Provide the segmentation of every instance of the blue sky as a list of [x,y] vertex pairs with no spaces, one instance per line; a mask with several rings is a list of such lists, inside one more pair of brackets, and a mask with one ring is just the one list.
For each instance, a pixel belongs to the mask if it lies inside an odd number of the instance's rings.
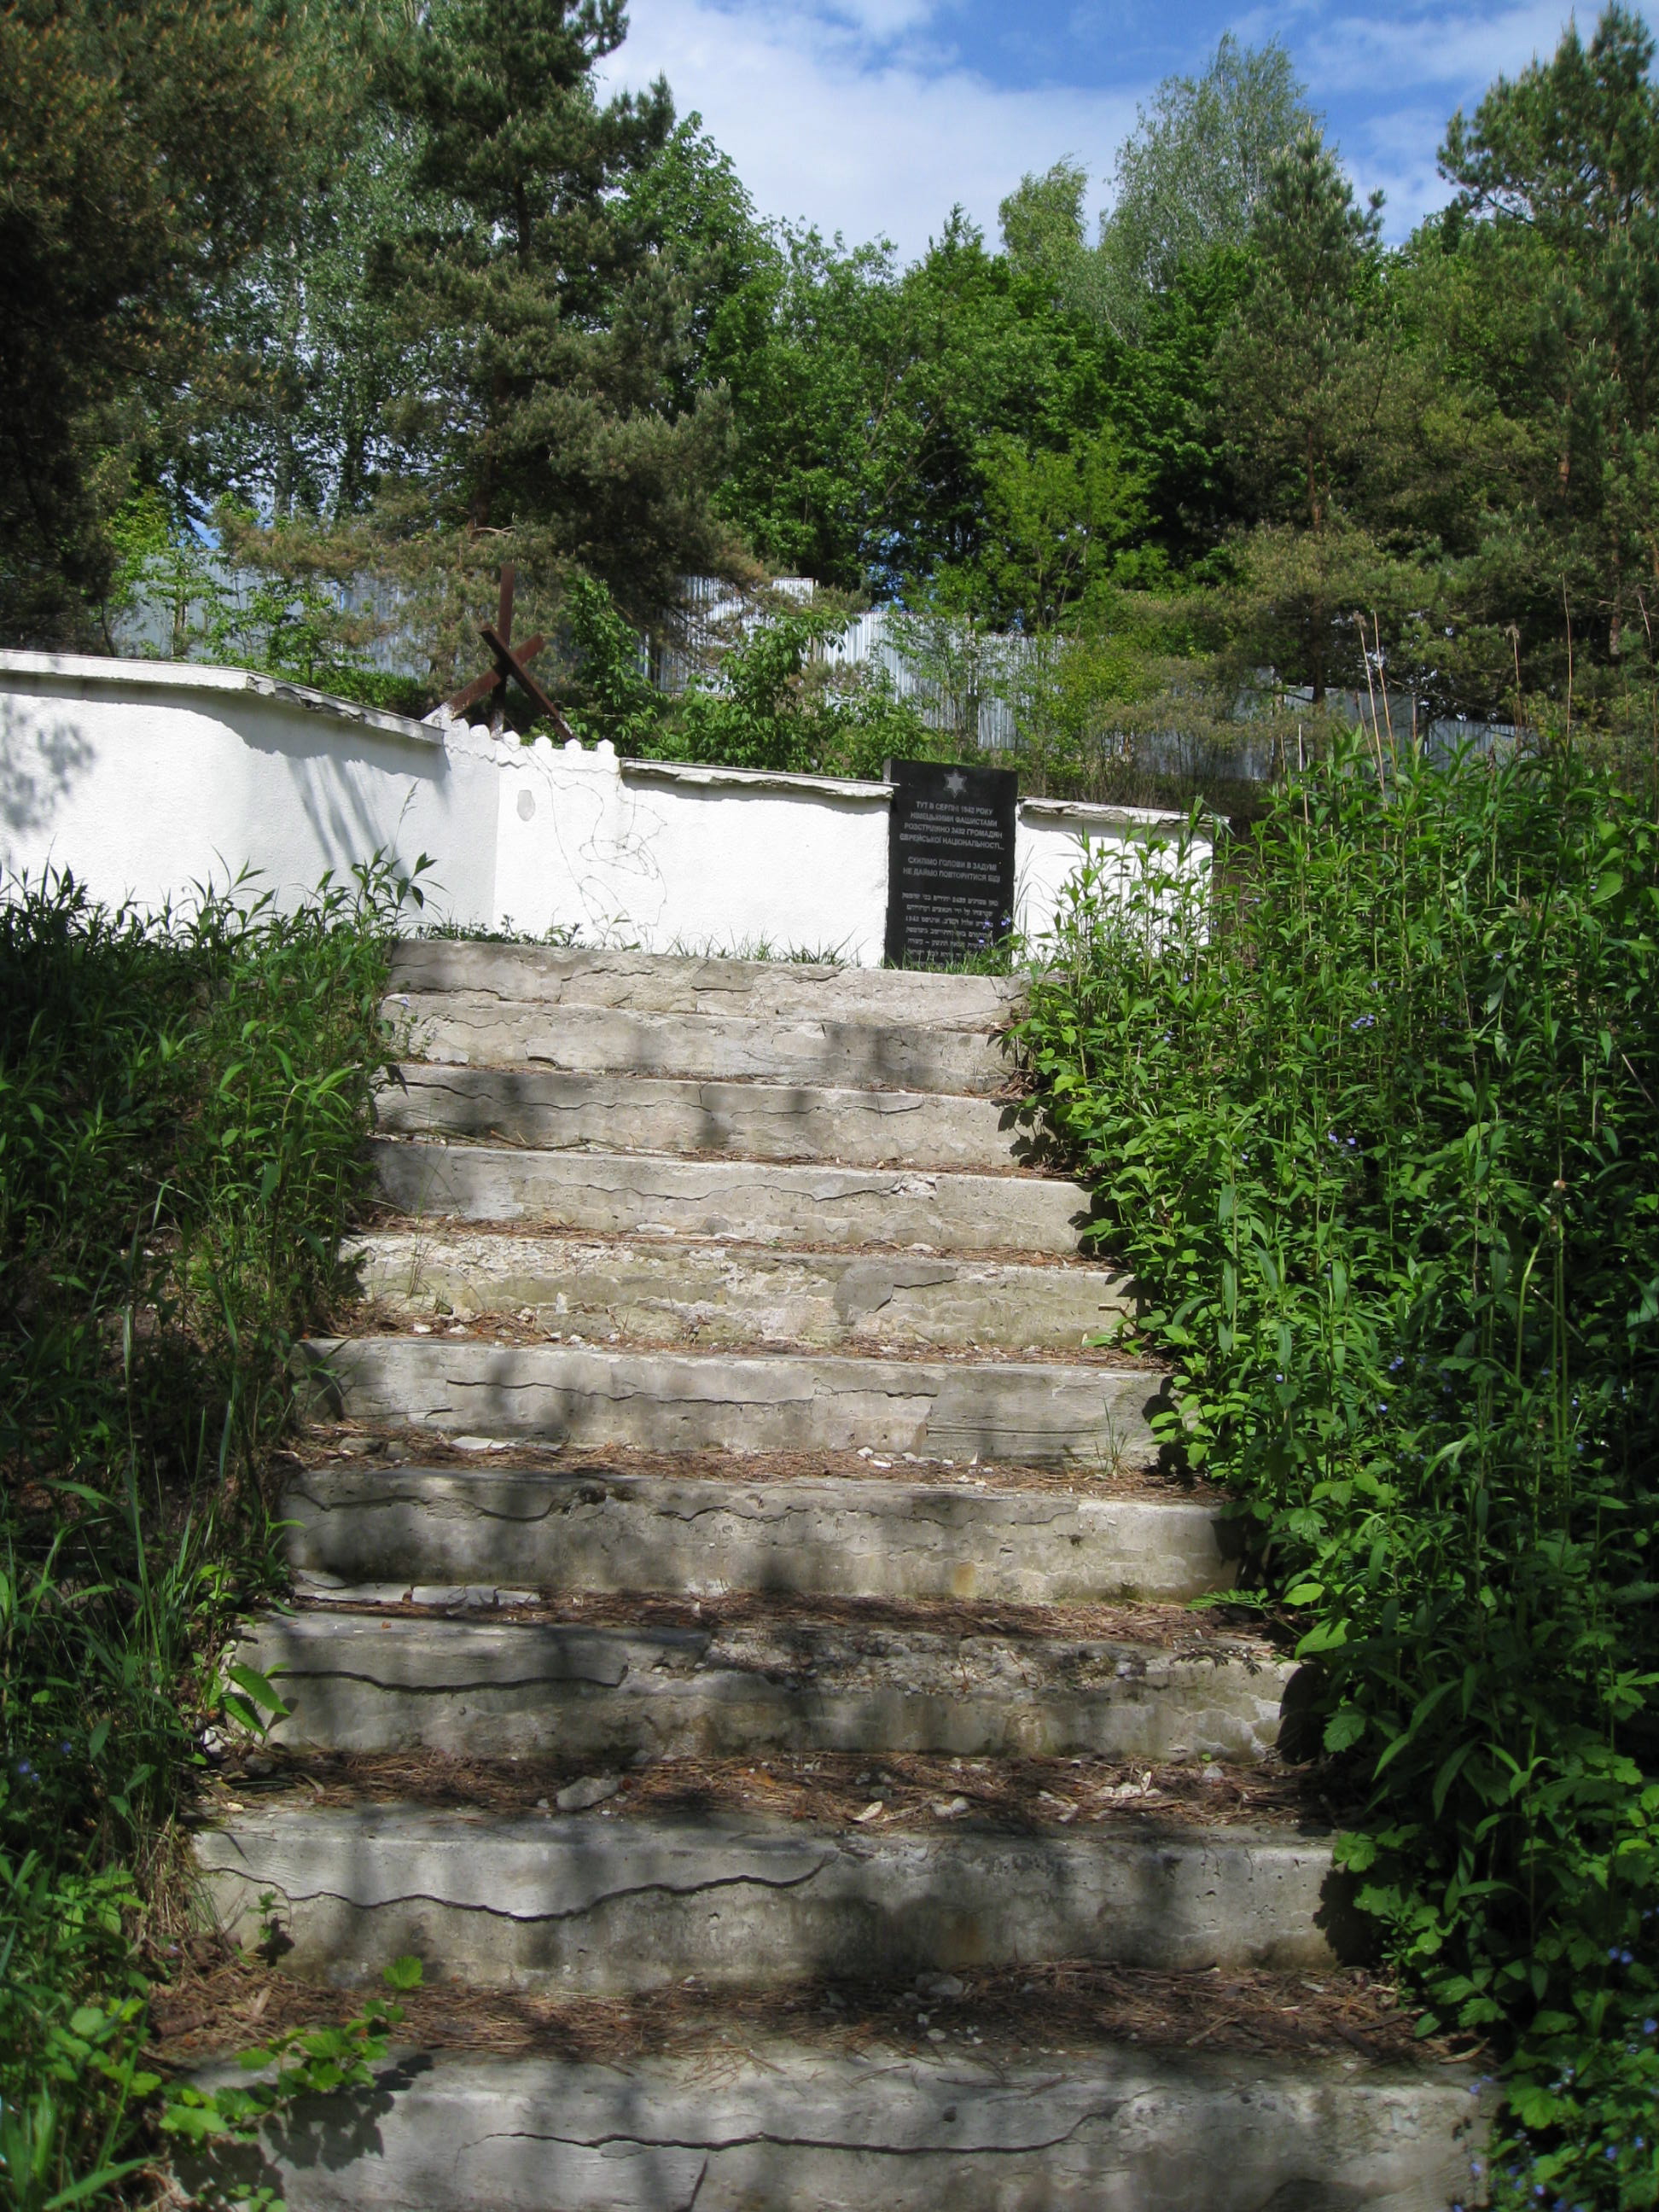
[[[1388,234],[1395,240],[1446,196],[1434,161],[1446,119],[1460,102],[1471,108],[1491,78],[1553,50],[1570,9],[1559,0],[1308,0],[1233,10],[1206,0],[1036,0],[1014,8],[988,0],[630,0],[630,37],[609,69],[613,82],[636,84],[665,72],[683,112],[696,107],[734,161],[764,215],[807,219],[856,240],[885,232],[908,256],[922,249],[955,201],[994,234],[998,202],[1024,173],[1069,155],[1091,171],[1097,210],[1109,200],[1114,153],[1143,101],[1166,74],[1201,70],[1225,29],[1254,45],[1276,36],[1285,46],[1360,186],[1386,191]],[[1578,11],[1586,34],[1595,21],[1594,7]]]

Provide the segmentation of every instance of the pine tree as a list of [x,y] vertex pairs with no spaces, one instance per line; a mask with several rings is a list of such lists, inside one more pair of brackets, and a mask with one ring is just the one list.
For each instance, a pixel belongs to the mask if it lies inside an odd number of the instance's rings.
[[[1651,78],[1656,41],[1638,15],[1615,5],[1604,10],[1588,48],[1570,26],[1553,58],[1492,87],[1470,123],[1455,115],[1441,155],[1443,173],[1462,188],[1454,217],[1489,224],[1499,244],[1514,233],[1548,256],[1549,278],[1537,289],[1528,368],[1531,410],[1546,428],[1544,468],[1530,485],[1518,486],[1515,526],[1532,538],[1534,563],[1559,612],[1562,592],[1584,612],[1597,607],[1608,658],[1616,661],[1638,608],[1651,615],[1659,557],[1654,494],[1659,487],[1659,93]],[[1502,282],[1502,255],[1490,274]]]
[[383,65],[382,87],[394,116],[410,133],[421,216],[383,257],[379,279],[409,344],[424,349],[430,371],[392,412],[393,428],[412,461],[413,508],[429,529],[480,536],[511,531],[518,559],[544,577],[573,562],[604,580],[629,613],[642,619],[675,599],[678,574],[717,556],[703,493],[719,450],[722,413],[716,397],[689,396],[685,362],[694,307],[690,289],[627,193],[670,145],[674,109],[665,83],[600,104],[592,72],[624,36],[621,0],[436,0]]

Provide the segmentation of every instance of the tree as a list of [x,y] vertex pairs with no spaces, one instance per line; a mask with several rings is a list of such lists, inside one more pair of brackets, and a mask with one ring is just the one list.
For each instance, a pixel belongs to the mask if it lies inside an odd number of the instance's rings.
[[1275,158],[1251,230],[1258,262],[1254,283],[1239,307],[1225,343],[1224,371],[1238,465],[1258,483],[1268,513],[1292,511],[1315,533],[1324,528],[1340,495],[1342,465],[1352,447],[1355,373],[1361,347],[1375,321],[1381,194],[1361,211],[1336,157],[1311,131]]
[[1113,207],[1101,224],[1097,287],[1103,310],[1121,336],[1132,340],[1140,336],[1150,302],[1170,289],[1179,268],[1245,241],[1277,152],[1314,125],[1287,52],[1274,40],[1260,49],[1246,48],[1230,32],[1222,38],[1208,70],[1199,78],[1173,76],[1164,81],[1117,155]]
[[974,569],[988,542],[988,440],[1012,439],[1024,449],[1068,451],[1073,437],[1102,427],[1106,383],[1103,333],[1057,304],[1045,279],[1020,273],[957,211],[920,261],[902,273],[884,245],[849,250],[810,232],[785,235],[784,252],[725,317],[713,361],[731,388],[738,429],[736,461],[720,499],[761,556],[846,589],[891,598],[948,568]]
[[670,146],[674,110],[666,83],[599,103],[592,71],[621,42],[626,24],[619,0],[436,0],[386,53],[380,80],[393,116],[412,134],[412,183],[422,197],[420,220],[384,255],[380,277],[407,343],[432,345],[433,370],[392,416],[418,496],[398,526],[480,535],[512,530],[520,557],[545,574],[572,562],[605,580],[627,611],[642,618],[675,599],[681,571],[717,557],[704,492],[720,448],[720,407],[709,395],[687,398],[691,301],[628,192]]
[[1130,459],[1115,427],[1108,422],[1094,432],[1077,432],[1063,448],[1031,447],[1004,432],[986,439],[981,449],[988,526],[980,565],[990,586],[996,616],[1030,631],[1054,625],[1118,568],[1124,550],[1140,535],[1146,520],[1146,478]]
[[1085,208],[1089,174],[1079,165],[1062,160],[1040,176],[1027,173],[1018,189],[1000,204],[1000,222],[1004,255],[1013,270],[1046,289],[1056,307],[1098,320],[1103,315],[1100,258],[1088,246]]
[[1490,279],[1499,285],[1519,267],[1543,279],[1527,287],[1530,310],[1522,388],[1514,395],[1516,410],[1541,429],[1540,467],[1511,485],[1510,529],[1531,542],[1534,566],[1585,616],[1596,608],[1607,659],[1617,662],[1634,617],[1650,615],[1659,556],[1659,97],[1650,76],[1656,44],[1642,19],[1623,7],[1606,9],[1588,48],[1571,25],[1552,59],[1494,84],[1468,124],[1461,110],[1453,118],[1441,155],[1443,173],[1461,187],[1450,230],[1468,222],[1491,234]]
[[264,0],[15,0],[0,13],[0,634],[18,643],[81,641],[116,568],[110,520],[138,484],[155,477],[176,397],[201,361],[209,306],[287,204],[325,93],[310,74],[304,29]]
[[344,519],[371,505],[383,473],[403,459],[390,420],[398,394],[429,381],[432,348],[401,331],[374,276],[421,217],[410,136],[369,94],[377,57],[398,27],[372,8],[360,11],[342,0],[325,0],[313,17],[329,81],[344,87],[304,190],[260,251],[213,300],[209,354],[192,388],[189,447],[180,470],[185,493],[209,506],[228,498],[275,520]]

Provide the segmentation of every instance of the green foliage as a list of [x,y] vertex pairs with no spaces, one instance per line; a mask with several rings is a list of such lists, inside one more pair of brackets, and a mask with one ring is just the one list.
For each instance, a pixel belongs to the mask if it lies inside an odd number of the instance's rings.
[[147,2014],[137,1935],[168,1882],[171,1826],[210,1722],[261,1729],[281,1708],[277,1690],[250,1668],[217,1664],[230,1620],[263,1580],[270,1534],[258,1478],[290,1407],[289,1353],[339,1290],[337,1243],[359,1182],[371,1091],[387,1050],[379,1022],[388,939],[410,886],[379,865],[287,914],[252,895],[204,895],[190,912],[153,918],[96,907],[68,876],[16,887],[0,909],[0,2148],[13,2196],[32,2207],[90,2201],[113,2185],[155,2085],[137,2071]]
[[373,2069],[387,2057],[392,2032],[406,2016],[396,1997],[420,1989],[424,1975],[420,1960],[405,1955],[382,1970],[390,1997],[371,1993],[360,2012],[343,2023],[313,2029],[294,2029],[242,2051],[238,2058],[244,2073],[263,2078],[206,2090],[185,2082],[171,2087],[159,2120],[163,2133],[199,2147],[225,2138],[249,2140],[265,2120],[303,2097],[326,2096],[373,2084]]
[[608,590],[597,580],[580,572],[569,580],[562,605],[574,675],[567,689],[568,718],[579,735],[611,741],[624,756],[647,756],[655,750],[668,701],[653,685],[642,662],[641,636],[618,611]]
[[609,739],[623,755],[718,763],[771,771],[875,775],[887,757],[931,747],[931,736],[909,705],[896,699],[876,670],[864,669],[839,680],[823,660],[823,647],[842,630],[847,616],[833,605],[803,607],[787,601],[732,615],[678,697],[656,690],[641,667],[641,640],[597,580],[579,575],[571,580],[563,605],[577,675],[568,690],[572,726],[586,737]]
[[742,528],[761,557],[845,591],[893,595],[902,586],[931,579],[941,567],[974,568],[998,535],[988,503],[988,465],[994,441],[1012,439],[1019,448],[1070,453],[1073,438],[1102,431],[1105,338],[1056,299],[1044,276],[1021,274],[957,214],[914,268],[899,272],[890,248],[829,246],[815,233],[786,234],[783,253],[734,301],[717,327],[709,367],[731,389],[737,449],[719,495],[722,513]]
[[201,367],[210,306],[288,205],[329,94],[313,79],[309,19],[258,0],[23,1],[0,15],[0,375],[8,396],[0,501],[0,625],[9,642],[85,642],[115,565],[107,524],[149,465],[181,386]]
[[[96,2200],[147,2161],[125,2155],[137,2109],[157,2090],[158,2077],[139,2067],[147,2015],[145,1984],[131,1960],[125,1929],[139,1902],[127,1872],[118,1867],[93,1873],[65,1872],[31,1849],[15,1859],[0,1848],[0,2191],[15,2212],[52,2212],[52,2208]],[[9,1795],[15,1768],[0,1779],[0,1803]]]
[[1512,2114],[1555,2192],[1588,2205],[1653,2203],[1659,2156],[1616,2131],[1647,2091],[1658,1937],[1653,1929],[1654,1571],[1659,1389],[1659,837],[1613,781],[1565,750],[1437,769],[1391,761],[1352,739],[1283,793],[1243,850],[1228,854],[1208,924],[1154,860],[1121,911],[1098,860],[1086,868],[1034,991],[1024,1036],[1049,1113],[1097,1178],[1105,1239],[1144,1286],[1149,1335],[1176,1367],[1169,1442],[1237,1496],[1264,1595],[1298,1609],[1328,1752],[1370,1782],[1370,1810],[1346,1857],[1436,2024],[1507,2039],[1520,2052]]
[[[1583,629],[1599,615],[1608,659],[1618,659],[1626,625],[1648,614],[1638,577],[1650,574],[1654,540],[1651,491],[1659,456],[1659,363],[1652,337],[1659,310],[1659,92],[1651,79],[1655,39],[1639,16],[1616,4],[1604,9],[1588,48],[1571,23],[1550,62],[1535,62],[1516,80],[1498,79],[1468,125],[1460,110],[1449,125],[1442,165],[1462,190],[1448,221],[1452,236],[1473,217],[1505,245],[1523,235],[1540,260],[1540,282],[1528,287],[1522,369],[1530,387],[1525,410],[1540,434],[1524,482],[1513,487],[1516,528],[1550,539],[1556,585],[1577,601]],[[1516,265],[1512,251],[1494,263],[1494,278]]]
[[[651,252],[651,234],[674,203],[666,181],[658,208],[629,202],[629,191],[672,145],[672,103],[665,83],[599,103],[594,70],[621,44],[626,22],[618,0],[437,0],[385,44],[379,78],[390,117],[413,144],[411,219],[383,254],[378,276],[395,326],[433,352],[432,370],[394,410],[409,488],[429,528],[515,529],[546,566],[562,556],[580,561],[638,614],[669,601],[680,572],[714,556],[702,490],[720,453],[721,409],[712,395],[692,394],[685,362],[690,305],[672,258]],[[683,172],[692,152],[682,142],[673,148]]]
[[1289,54],[1276,42],[1250,50],[1226,33],[1203,76],[1166,78],[1118,153],[1112,210],[1101,225],[1099,288],[1103,310],[1123,335],[1139,339],[1150,309],[1178,282],[1180,272],[1245,240],[1274,156],[1312,124]]

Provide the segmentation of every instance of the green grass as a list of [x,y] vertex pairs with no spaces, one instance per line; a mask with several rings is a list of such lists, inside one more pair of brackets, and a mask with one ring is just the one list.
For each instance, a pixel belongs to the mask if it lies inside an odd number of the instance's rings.
[[1086,871],[1034,983],[1023,1037],[1050,1115],[1102,1194],[1101,1238],[1134,1271],[1146,1300],[1146,1337],[1176,1369],[1170,1441],[1236,1495],[1261,1601],[1292,1608],[1316,1683],[1326,1752],[1370,1802],[1344,1853],[1380,1934],[1435,2027],[1501,2056],[1508,2087],[1494,2201],[1586,2209],[1659,2203],[1659,1865],[1655,1544],[1659,1515],[1659,835],[1613,776],[1561,748],[1438,769],[1378,758],[1356,741],[1289,787],[1218,870],[1210,903],[1171,912],[1154,880],[1125,908]]
[[378,865],[285,915],[246,887],[161,917],[100,908],[67,877],[6,887],[0,929],[0,2199],[21,2209],[94,2201],[151,2154],[157,2083],[142,2069],[149,1988],[167,1931],[185,1910],[177,1819],[213,1725],[258,1725],[276,1701],[271,1686],[220,1662],[230,1621],[270,1578],[273,1537],[262,1474],[290,1412],[289,1352],[340,1291],[338,1243],[362,1176],[362,1141],[385,1050],[379,1022],[390,937],[410,888]]

